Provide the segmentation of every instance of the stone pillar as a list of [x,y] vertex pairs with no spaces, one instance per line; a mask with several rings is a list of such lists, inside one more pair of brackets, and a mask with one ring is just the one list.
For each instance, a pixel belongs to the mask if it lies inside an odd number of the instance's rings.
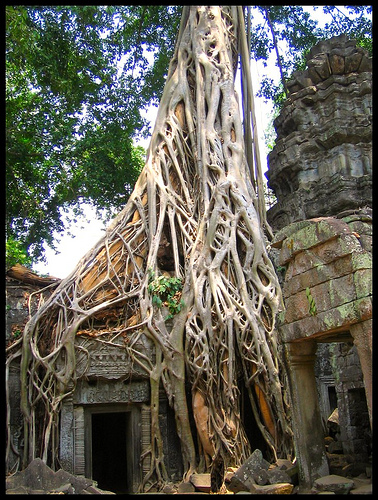
[[75,427],[74,418],[73,401],[72,394],[63,400],[60,415],[60,436],[59,459],[61,467],[66,471],[70,473],[74,473],[74,437]]
[[299,471],[299,477],[300,487],[305,490],[310,489],[314,481],[318,478],[329,474],[328,462],[325,451],[324,436],[321,420],[314,369],[316,346],[315,341],[303,341],[285,344],[288,364],[288,372],[291,396],[294,440],[296,455]]
[[373,397],[372,380],[372,319],[371,319],[354,324],[350,326],[350,332],[353,338],[359,357],[364,381],[367,404],[369,413],[370,426],[372,430],[373,415],[372,400]]

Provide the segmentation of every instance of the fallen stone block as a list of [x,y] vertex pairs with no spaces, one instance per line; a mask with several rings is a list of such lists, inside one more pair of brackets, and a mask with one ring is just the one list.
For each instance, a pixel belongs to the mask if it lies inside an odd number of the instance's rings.
[[178,486],[177,493],[195,492],[195,487],[193,483],[189,482],[181,482]]
[[227,489],[232,492],[235,493],[244,492],[248,492],[249,488],[240,479],[234,475],[231,479],[229,483],[227,485]]
[[53,493],[74,494],[75,492],[75,491],[71,484],[72,483],[66,483],[53,490]]
[[255,494],[291,494],[293,490],[294,486],[292,484],[288,483],[279,483],[275,484],[263,485],[263,486],[255,484],[251,486],[250,491],[250,493]]
[[269,472],[264,469],[259,470],[261,471],[256,472],[253,476],[253,478],[256,484],[260,485],[264,485],[268,484],[269,480],[268,473]]
[[267,476],[269,484],[283,483],[287,483],[291,484],[293,483],[292,479],[286,472],[286,471],[278,469],[272,469],[267,471]]
[[[6,479],[6,484],[7,494],[12,492],[25,490],[27,494],[48,494],[52,493],[59,494],[82,494],[84,491],[93,486],[94,481],[90,479],[80,476],[76,476],[61,469],[55,472],[43,462],[40,458],[36,458],[23,470],[16,473]],[[97,489],[96,494],[104,494],[102,490]],[[85,493],[88,494],[87,490]]]
[[82,476],[76,476],[60,468],[55,474],[54,480],[57,487],[65,483],[69,483],[72,485],[75,494],[81,494],[83,490],[94,484],[93,480],[86,478]]
[[278,469],[282,470],[286,470],[291,468],[294,466],[292,462],[288,459],[284,459],[278,458],[275,464],[271,468],[277,467]]
[[174,494],[178,492],[177,489],[178,489],[176,485],[174,483],[170,482],[163,487],[163,488],[162,492],[165,494]]
[[208,493],[211,491],[211,475],[207,473],[205,474],[192,474],[190,478],[190,481],[194,486],[196,490]]
[[46,490],[53,489],[56,483],[55,480],[55,472],[44,463],[40,458],[36,458],[24,469],[23,474],[23,484],[30,489],[37,490]]
[[329,491],[333,492],[337,494],[348,494],[354,485],[353,480],[337,475],[332,474],[327,476],[322,477],[315,480],[312,489],[313,492]]
[[254,475],[258,473],[263,469],[267,471],[270,465],[263,457],[262,452],[257,448],[248,458],[237,470],[234,475],[231,479],[228,488],[231,491],[235,492],[244,490],[249,491],[251,487],[255,482]]

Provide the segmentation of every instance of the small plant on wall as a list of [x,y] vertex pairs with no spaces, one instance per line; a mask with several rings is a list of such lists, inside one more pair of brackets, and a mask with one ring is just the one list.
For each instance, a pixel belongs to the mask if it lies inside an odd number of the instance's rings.
[[315,302],[312,296],[309,288],[307,286],[306,290],[306,294],[309,305],[309,313],[313,316],[315,316],[317,314],[317,310]]
[[181,310],[184,305],[182,298],[181,300],[182,290],[182,279],[179,277],[171,277],[163,275],[156,277],[155,272],[149,269],[149,281],[148,290],[152,295],[152,301],[159,309],[163,306],[167,307],[169,311],[169,315],[165,319],[170,319]]

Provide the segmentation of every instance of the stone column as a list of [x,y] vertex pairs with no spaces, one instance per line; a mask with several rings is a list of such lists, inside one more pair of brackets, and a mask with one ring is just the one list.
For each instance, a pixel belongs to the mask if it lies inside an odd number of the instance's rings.
[[74,422],[73,399],[72,394],[63,400],[60,413],[60,440],[59,459],[61,467],[66,471],[70,473],[74,473],[74,429],[75,427]]
[[369,414],[370,426],[372,430],[373,415],[372,400],[373,397],[372,380],[372,319],[354,324],[350,326],[350,332],[353,338],[355,346],[356,346],[360,362],[363,375],[367,403]]
[[299,471],[299,477],[300,487],[305,490],[310,489],[315,479],[329,474],[328,462],[325,451],[324,436],[321,420],[314,369],[316,346],[315,341],[304,341],[285,344],[288,364],[288,372],[291,396],[294,440],[296,455]]

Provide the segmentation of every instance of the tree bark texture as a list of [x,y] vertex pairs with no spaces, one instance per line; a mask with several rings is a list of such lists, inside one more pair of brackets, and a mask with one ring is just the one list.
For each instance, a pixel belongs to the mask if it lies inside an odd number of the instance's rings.
[[[74,390],[76,381],[76,335],[87,335],[97,342],[113,342],[123,336],[125,349],[131,358],[149,374],[151,385],[151,470],[144,482],[144,487],[154,481],[162,485],[167,479],[158,420],[159,384],[163,385],[175,414],[186,479],[195,471],[211,471],[215,462],[218,470],[240,465],[255,447],[247,438],[241,415],[241,388],[245,385],[256,421],[275,458],[292,454],[292,440],[275,319],[282,302],[278,280],[267,252],[257,201],[245,155],[242,125],[234,83],[238,57],[238,30],[245,25],[236,7],[185,6],[175,51],[170,67],[145,165],[126,206],[108,228],[104,237],[87,253],[26,326],[22,346],[22,407],[25,418],[25,464],[37,455],[46,458],[48,450],[57,455],[57,424],[61,401]],[[167,302],[158,308],[151,291],[152,277],[181,278],[182,286],[174,298],[181,307],[167,318]],[[151,361],[137,346],[137,341],[154,343],[156,359]],[[193,436],[189,415],[192,410],[198,434]],[[47,416],[43,427],[36,425],[40,414]],[[197,438],[199,443],[199,454],[194,443]],[[187,402],[188,386],[192,401]]]

